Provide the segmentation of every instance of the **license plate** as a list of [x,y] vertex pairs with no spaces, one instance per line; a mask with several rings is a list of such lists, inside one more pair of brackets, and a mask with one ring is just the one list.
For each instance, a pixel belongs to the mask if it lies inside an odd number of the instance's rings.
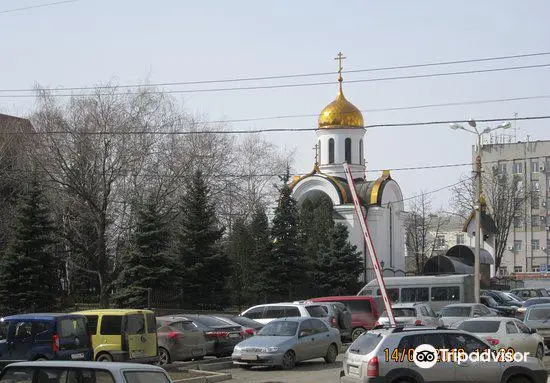
[[236,338],[240,337],[240,334],[236,333],[230,333],[229,336],[229,338]]
[[71,359],[84,359],[85,357],[84,353],[78,353],[74,354],[71,354]]
[[354,375],[359,375],[359,367],[355,366],[349,366],[348,369],[348,373]]
[[257,360],[257,355],[242,355],[241,358],[243,360]]

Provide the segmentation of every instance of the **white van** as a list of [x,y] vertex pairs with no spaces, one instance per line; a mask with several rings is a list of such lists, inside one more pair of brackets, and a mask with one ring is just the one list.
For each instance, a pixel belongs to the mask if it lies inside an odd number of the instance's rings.
[[[427,303],[437,312],[446,305],[454,303],[474,303],[474,278],[472,274],[466,275],[445,275],[423,276],[395,277],[383,277],[389,297],[392,302],[398,303],[421,302]],[[363,287],[357,295],[362,295],[381,296],[376,279],[371,281]]]

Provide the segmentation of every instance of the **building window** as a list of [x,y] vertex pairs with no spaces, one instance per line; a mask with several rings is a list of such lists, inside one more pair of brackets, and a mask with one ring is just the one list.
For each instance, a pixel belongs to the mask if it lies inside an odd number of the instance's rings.
[[539,250],[540,248],[540,244],[539,239],[533,239],[531,242],[531,249],[534,250]]
[[540,266],[538,265],[532,265],[531,270],[533,272],[539,272],[540,270]]
[[363,141],[364,140],[360,139],[359,144],[359,162],[360,164],[364,164],[363,146]]
[[522,218],[520,217],[515,217],[514,220],[514,228],[518,229],[522,228]]
[[352,162],[351,160],[352,156],[351,139],[350,138],[346,138],[345,141],[345,162],[349,164],[353,163]]
[[522,245],[522,241],[520,240],[514,240],[513,252],[514,251],[521,251]]
[[532,209],[539,209],[540,205],[539,193],[533,193],[531,197],[531,205]]
[[539,163],[538,159],[532,159],[531,162],[531,172],[534,173],[538,173],[539,171]]
[[456,237],[456,243],[457,245],[462,244],[464,244],[464,234],[457,234]]
[[531,191],[538,192],[540,189],[540,185],[538,180],[532,180],[531,183]]
[[537,215],[532,215],[531,218],[531,227],[534,228],[539,228],[540,226],[540,217]]
[[522,271],[522,266],[514,266],[514,273],[521,273]]
[[435,239],[435,247],[440,248],[444,247],[446,246],[446,242],[445,237],[444,235],[437,235]]
[[521,180],[517,180],[516,183],[516,190],[520,192],[523,192],[523,181]]
[[498,173],[501,174],[506,174],[507,172],[507,164],[504,162],[502,162],[498,164]]
[[329,164],[334,164],[334,140],[335,139],[331,138],[329,140]]
[[516,174],[522,174],[523,172],[523,163],[521,162],[514,162],[513,165],[513,173]]
[[507,266],[500,266],[498,272],[499,276],[504,276],[508,275]]

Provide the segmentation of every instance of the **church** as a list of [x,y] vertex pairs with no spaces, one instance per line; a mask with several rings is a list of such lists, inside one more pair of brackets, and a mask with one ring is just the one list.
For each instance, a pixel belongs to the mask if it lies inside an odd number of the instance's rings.
[[325,195],[332,201],[335,222],[343,224],[348,228],[350,244],[356,245],[364,262],[365,272],[361,278],[365,283],[375,278],[358,218],[356,215],[348,183],[344,171],[343,162],[349,163],[376,253],[386,276],[400,275],[389,270],[404,270],[405,243],[403,222],[405,217],[403,198],[399,185],[391,176],[389,171],[384,171],[377,179],[371,180],[366,179],[365,142],[366,127],[361,111],[345,98],[343,91],[342,62],[343,55],[339,53],[337,59],[339,63],[338,77],[339,89],[336,98],[321,111],[315,135],[316,160],[311,172],[301,176],[295,176],[291,183],[292,195],[299,205],[307,199],[314,202]]

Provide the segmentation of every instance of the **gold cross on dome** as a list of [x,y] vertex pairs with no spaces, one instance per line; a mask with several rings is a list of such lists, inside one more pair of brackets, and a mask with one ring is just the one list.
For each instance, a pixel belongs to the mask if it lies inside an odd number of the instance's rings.
[[343,67],[342,64],[342,60],[346,59],[346,57],[344,57],[342,52],[339,52],[336,58],[333,59],[338,60],[338,75],[339,73],[338,81],[341,82],[342,82],[342,71]]

